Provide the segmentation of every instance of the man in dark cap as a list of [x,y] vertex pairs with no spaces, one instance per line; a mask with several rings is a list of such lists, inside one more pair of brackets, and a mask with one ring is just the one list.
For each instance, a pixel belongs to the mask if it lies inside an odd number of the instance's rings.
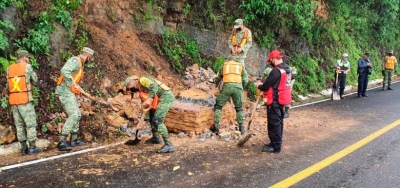
[[368,95],[366,95],[366,91],[368,84],[368,77],[371,73],[372,69],[372,65],[369,58],[370,56],[370,54],[369,53],[365,53],[363,57],[359,59],[358,63],[358,67],[357,71],[358,75],[358,93],[357,91],[358,97],[368,97]]

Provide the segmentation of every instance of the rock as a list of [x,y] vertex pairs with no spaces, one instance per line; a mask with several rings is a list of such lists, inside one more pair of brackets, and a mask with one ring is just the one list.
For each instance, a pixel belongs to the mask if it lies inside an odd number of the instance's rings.
[[202,69],[202,73],[205,78],[205,79],[209,79],[210,77],[210,72],[209,74],[208,70],[204,69]]
[[198,84],[197,83],[196,87],[206,92],[210,91],[211,89],[207,83],[208,82],[202,82]]
[[209,78],[215,78],[216,77],[216,73],[209,67],[208,66],[207,71],[209,75]]
[[57,134],[58,130],[58,128],[57,124],[53,121],[51,122],[45,124],[45,125],[50,133],[55,134]]
[[108,131],[106,132],[116,132],[117,130],[117,129],[111,126],[108,126],[106,130]]
[[119,128],[121,125],[126,124],[126,119],[123,118],[123,117],[116,115],[107,115],[106,118],[105,117],[107,123],[108,123],[115,128]]
[[219,135],[220,138],[227,142],[229,142],[231,138],[231,133],[227,131],[223,132],[220,134]]
[[87,142],[92,142],[93,138],[93,136],[89,133],[83,133],[84,137],[83,135],[83,139]]
[[111,87],[111,89],[114,93],[118,93],[120,91],[124,91],[124,87],[122,82],[118,82],[120,83],[117,83]]
[[7,128],[4,128],[6,127],[0,125],[0,143],[3,144],[9,144],[16,140],[16,136],[11,127],[11,126]]

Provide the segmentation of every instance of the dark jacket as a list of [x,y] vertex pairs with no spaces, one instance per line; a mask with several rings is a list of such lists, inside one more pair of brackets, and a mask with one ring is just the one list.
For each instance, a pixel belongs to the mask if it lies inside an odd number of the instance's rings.
[[368,59],[360,58],[358,62],[358,69],[357,73],[360,74],[370,74],[371,68],[371,67],[367,65],[370,61]]
[[[260,91],[266,92],[271,86],[274,90],[274,101],[273,103],[277,103],[276,99],[277,101],[277,91],[281,76],[280,70],[273,68],[269,75],[266,79],[264,83],[262,85],[258,86],[258,89],[260,89]],[[292,72],[290,72],[290,68],[286,63],[282,63],[278,65],[278,67],[284,70],[285,70],[288,75]]]

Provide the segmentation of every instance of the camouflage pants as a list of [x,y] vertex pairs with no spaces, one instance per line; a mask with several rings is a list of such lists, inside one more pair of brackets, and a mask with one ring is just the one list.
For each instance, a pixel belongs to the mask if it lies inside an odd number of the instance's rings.
[[395,70],[385,69],[383,73],[384,73],[383,83],[383,87],[384,87],[387,80],[388,87],[390,87],[392,78],[394,74],[393,75],[394,71]]
[[36,130],[37,124],[36,115],[33,103],[29,101],[29,103],[22,105],[15,105],[11,106],[14,119],[15,126],[17,131],[17,135],[18,141],[22,142],[27,140],[30,142],[34,141],[37,139]]
[[166,125],[164,124],[164,120],[167,114],[175,99],[174,95],[173,95],[172,91],[165,91],[160,97],[159,103],[156,110],[150,110],[149,115],[150,113],[150,123],[152,128],[153,136],[157,136],[160,134],[163,138],[165,143],[171,143]]
[[59,95],[59,99],[61,102],[63,106],[66,113],[67,113],[68,117],[62,128],[62,135],[65,136],[71,133],[72,134],[77,134],[79,130],[79,121],[81,117],[81,114],[79,108],[78,102],[76,96],[76,95],[71,92],[65,92],[61,95]]
[[242,89],[239,88],[231,85],[224,85],[224,86],[216,100],[216,103],[214,107],[214,121],[216,124],[220,123],[222,112],[222,108],[229,100],[232,97],[236,112],[236,120],[239,125],[243,124],[244,120],[244,117],[242,109],[243,102],[242,93]]

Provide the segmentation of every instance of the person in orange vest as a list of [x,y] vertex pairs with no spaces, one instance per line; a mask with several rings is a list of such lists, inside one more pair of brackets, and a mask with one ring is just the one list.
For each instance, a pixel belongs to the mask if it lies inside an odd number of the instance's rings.
[[[162,143],[159,137],[159,133],[163,137],[164,143],[161,149],[157,150],[158,153],[167,153],[175,151],[175,149],[171,141],[169,136],[167,127],[164,123],[164,120],[167,114],[175,99],[175,97],[172,91],[168,86],[161,82],[155,79],[145,76],[139,77],[135,75],[125,78],[124,85],[128,90],[134,93],[138,92],[141,99],[143,101],[142,105],[144,109],[149,109],[150,117],[150,123],[152,130],[152,138],[145,142],[147,143],[158,144]],[[130,145],[132,142],[128,141],[126,144]]]
[[[83,91],[79,85],[80,82],[83,77],[84,73],[84,63],[90,61],[91,61],[95,58],[93,56],[94,52],[91,48],[84,47],[80,55],[72,57],[65,63],[61,70],[61,74],[57,82],[57,86],[55,92],[62,104],[65,110],[68,115],[67,119],[63,126],[61,135],[59,141],[57,145],[57,149],[61,151],[68,151],[72,149],[72,147],[86,145],[86,143],[77,138],[79,127],[79,122],[81,115],[79,108],[78,102],[76,96],[81,94]],[[66,143],[66,139],[70,133],[71,135],[70,144]]]
[[393,53],[393,50],[388,53],[387,54],[382,65],[382,73],[384,78],[383,79],[383,84],[382,91],[383,89],[384,91],[386,80],[388,85],[387,90],[394,90],[390,87],[391,85],[391,80],[394,75],[394,73],[397,73],[397,60]]
[[247,53],[252,46],[252,35],[251,30],[244,26],[243,23],[243,19],[236,19],[234,23],[234,28],[230,37],[229,40],[228,44],[231,51],[231,55],[235,57],[238,61],[244,65],[246,56]]
[[[32,85],[37,82],[38,78],[32,67],[29,63],[29,59],[33,57],[28,51],[24,50],[18,50],[16,53],[18,59],[15,63],[9,66],[7,70],[7,78],[8,82],[7,86],[9,93],[9,103],[11,107],[17,132],[17,138],[21,145],[21,155],[30,154],[35,154],[42,151],[36,147],[37,131],[36,133],[37,124],[36,115],[33,102]],[[29,148],[28,149],[27,140],[29,144]]]

